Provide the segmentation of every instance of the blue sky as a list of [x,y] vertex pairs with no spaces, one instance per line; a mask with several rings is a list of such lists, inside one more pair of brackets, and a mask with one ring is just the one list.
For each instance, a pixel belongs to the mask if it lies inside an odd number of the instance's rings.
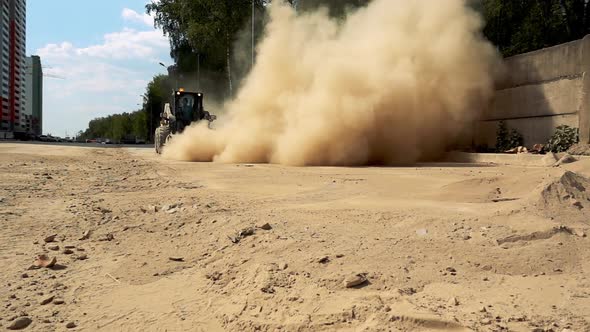
[[72,135],[79,130],[84,130],[91,119],[110,114],[136,110],[143,99],[139,96],[144,94],[146,85],[155,74],[165,73],[165,69],[158,62],[171,63],[168,40],[161,32],[153,28],[153,19],[144,13],[147,0],[106,0],[96,1],[62,0],[55,1],[39,0],[27,0],[27,55],[40,55],[45,75],[64,77],[63,80],[44,76],[44,124],[43,132],[59,136]]

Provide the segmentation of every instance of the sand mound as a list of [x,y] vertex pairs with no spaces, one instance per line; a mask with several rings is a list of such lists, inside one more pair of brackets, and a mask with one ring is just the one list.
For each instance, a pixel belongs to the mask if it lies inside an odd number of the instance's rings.
[[494,177],[489,178],[481,178],[464,180],[445,185],[437,194],[437,198],[446,201],[456,201],[470,203],[487,203],[500,198],[502,193],[498,183],[500,178]]
[[565,217],[563,221],[568,221],[572,218],[576,220],[588,213],[590,206],[590,194],[587,190],[590,186],[590,179],[570,171],[566,171],[557,179],[543,185],[537,197],[536,208],[541,212],[547,216],[554,217],[558,216]]

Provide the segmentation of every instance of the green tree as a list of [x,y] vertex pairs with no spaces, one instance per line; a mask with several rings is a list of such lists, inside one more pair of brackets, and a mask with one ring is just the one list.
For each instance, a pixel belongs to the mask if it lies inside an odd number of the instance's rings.
[[[233,94],[232,64],[232,48],[239,32],[250,20],[253,1],[255,8],[259,11],[264,9],[265,4],[263,0],[163,0],[159,2],[146,5],[147,12],[155,15],[155,24],[163,30],[169,37],[171,46],[171,54],[178,64],[182,64],[182,59],[190,58],[186,55],[197,54],[203,55],[204,64],[219,70],[224,70],[226,75],[229,95]],[[225,68],[221,68],[221,58]]]
[[[160,113],[163,112],[164,104],[170,102],[170,98],[172,94],[173,88],[170,79],[167,75],[157,75],[148,83],[144,97],[143,107],[144,115],[134,120],[143,119],[145,131],[148,135],[136,135],[153,142],[153,134],[158,125],[160,117]],[[134,125],[139,126],[139,123]],[[137,127],[137,131],[140,129]]]
[[484,0],[482,4],[477,8],[481,10],[487,24],[484,30],[485,36],[496,45],[505,56],[509,56],[539,49],[582,38],[590,31],[590,2],[586,0],[520,0],[516,1],[496,0]]

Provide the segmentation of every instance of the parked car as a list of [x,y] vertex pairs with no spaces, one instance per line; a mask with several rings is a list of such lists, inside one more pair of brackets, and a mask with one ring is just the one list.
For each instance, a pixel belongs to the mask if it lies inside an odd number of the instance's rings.
[[46,135],[40,135],[39,137],[38,135],[38,140],[43,142],[47,142],[50,141],[49,137]]

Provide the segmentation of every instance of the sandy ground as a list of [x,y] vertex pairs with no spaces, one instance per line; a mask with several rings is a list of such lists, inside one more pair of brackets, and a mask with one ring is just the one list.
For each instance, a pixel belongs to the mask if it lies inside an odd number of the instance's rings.
[[[589,205],[584,176],[590,175],[590,162],[582,161],[557,168],[446,164],[391,168],[299,168],[270,165],[233,165],[175,162],[158,159],[150,149],[111,149],[12,144],[0,144],[0,256],[2,260],[0,296],[0,330],[29,318],[33,321],[25,330],[44,331],[444,331],[590,331],[590,240],[587,236]],[[53,268],[32,269],[36,256],[44,253],[58,260]],[[346,289],[344,281],[360,273],[368,282]],[[54,242],[45,243],[44,238],[57,233]]]

